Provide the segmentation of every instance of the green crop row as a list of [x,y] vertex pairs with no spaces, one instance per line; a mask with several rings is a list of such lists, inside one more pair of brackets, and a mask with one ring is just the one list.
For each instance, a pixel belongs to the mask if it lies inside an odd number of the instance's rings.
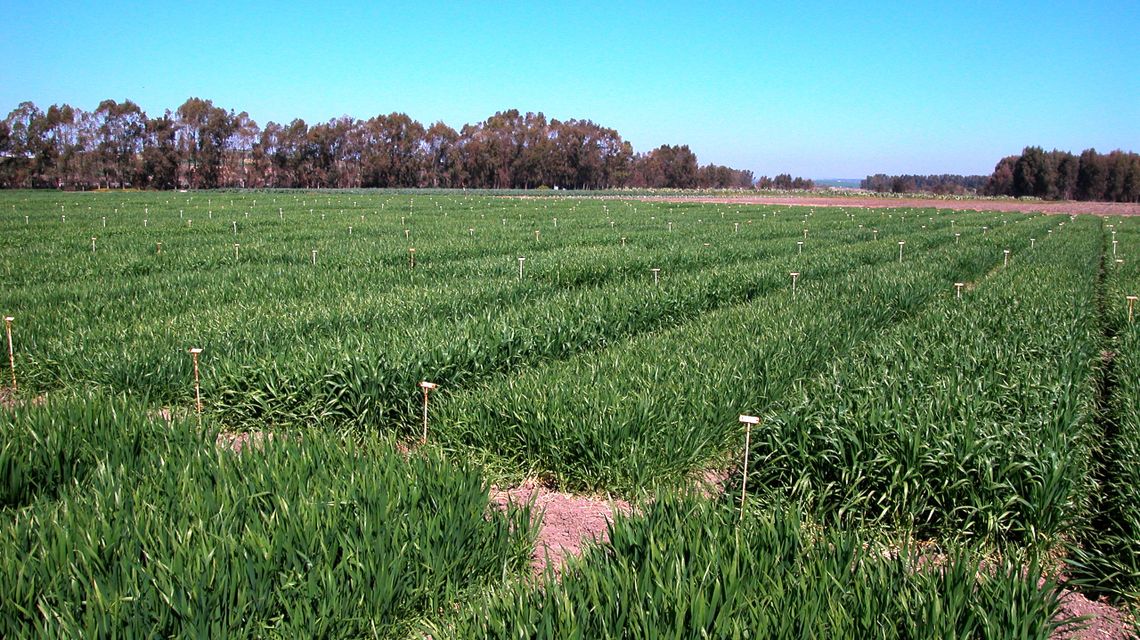
[[1096,395],[1094,381],[1099,342],[1095,313],[1095,289],[1100,240],[1099,223],[1085,218],[1058,230],[1049,241],[1014,248],[1009,265],[975,281],[960,296],[943,295],[921,313],[894,326],[796,388],[766,413],[760,427],[753,432],[749,486],[806,501],[824,522],[844,526],[877,523],[908,530],[921,537],[981,537],[985,539],[1058,542],[1058,536],[1087,519]]
[[1100,470],[1094,476],[1098,482],[1097,511],[1089,526],[1078,531],[1070,552],[1069,567],[1076,583],[1093,592],[1124,599],[1134,603],[1140,599],[1140,301],[1133,302],[1133,321],[1128,320],[1128,296],[1140,296],[1140,231],[1130,219],[1107,222],[1103,233],[1103,288],[1100,302],[1106,341],[1102,358],[1104,372],[1100,443],[1097,451]]
[[708,313],[675,328],[647,333],[625,344],[489,379],[488,383],[442,398],[435,412],[435,433],[445,446],[471,452],[515,470],[537,474],[559,486],[577,490],[611,490],[629,494],[660,480],[674,481],[723,454],[739,428],[735,418],[743,410],[779,402],[796,381],[919,310],[931,299],[951,297],[954,280],[979,278],[1002,260],[1002,247],[1028,245],[1030,236],[1045,237],[1054,220],[1027,220],[962,244],[947,243],[943,234],[914,237],[910,261],[869,264],[857,252],[835,252],[804,268],[794,297],[786,274],[780,292]]
[[[65,225],[98,226],[101,211],[64,201],[68,222],[56,221],[54,201],[104,196],[53,196],[53,207],[41,199],[24,226],[19,214],[34,202],[4,216],[6,248],[16,257],[9,311],[17,315],[25,387],[42,390],[81,384],[142,394],[157,402],[188,402],[192,387],[187,346],[205,347],[202,370],[207,404],[234,428],[322,421],[375,427],[412,413],[416,382],[429,377],[454,388],[497,372],[602,347],[762,294],[793,268],[808,273],[819,258],[839,249],[860,252],[866,262],[890,260],[894,240],[915,227],[921,212],[884,212],[842,216],[772,208],[725,214],[710,206],[643,205],[636,217],[620,220],[630,236],[628,247],[620,247],[602,202],[560,203],[560,227],[526,265],[526,278],[517,280],[516,248],[464,233],[474,221],[523,210],[513,201],[497,210],[484,210],[496,200],[468,201],[461,198],[430,200],[405,217],[446,237],[420,248],[428,263],[409,271],[403,242],[386,248],[359,229],[354,239],[366,244],[331,259],[321,244],[317,268],[305,263],[312,245],[347,239],[341,224],[360,211],[388,226],[405,224],[359,196],[282,196],[282,221],[269,194],[215,195],[213,207],[235,200],[231,213],[218,212],[210,229],[177,227],[181,195],[158,201],[115,193],[123,208],[109,215],[113,235],[92,254],[85,243],[89,229],[62,243]],[[180,232],[231,238],[228,218],[237,216],[239,233],[269,236],[288,246],[292,261],[262,248],[236,262],[228,252],[169,240],[164,255],[150,253],[162,219]],[[991,214],[972,213],[957,216],[968,243]],[[927,216],[929,241],[948,242],[947,218]],[[649,288],[651,264],[661,265],[663,294]],[[249,229],[239,212],[261,198]],[[810,232],[804,255],[795,252],[806,219]],[[327,224],[304,210],[313,205],[329,210]],[[433,265],[431,256],[466,256]],[[675,232],[663,227],[665,217],[678,219]],[[912,237],[908,250],[921,251],[921,240]],[[637,205],[613,205],[628,216]],[[148,227],[138,227],[139,216],[151,216]],[[115,221],[115,216],[131,216],[133,225]],[[202,195],[184,197],[201,207]],[[870,228],[880,229],[877,244]]]
[[213,433],[177,420],[169,424],[126,401],[91,396],[49,400],[48,405],[0,412],[3,447],[0,458],[0,636],[7,637],[302,637],[403,637],[410,622],[449,606],[464,594],[522,570],[529,556],[532,535],[526,510],[499,513],[490,508],[486,486],[476,472],[428,454],[405,458],[384,441],[367,434],[348,441],[316,431],[254,441],[239,454],[215,444]]
[[536,587],[524,584],[496,594],[427,629],[432,637],[487,638],[792,638],[1033,638],[1044,640],[1068,622],[1054,619],[1060,607],[1054,584],[1043,579],[1036,564],[992,563],[966,548],[956,548],[941,558],[926,557],[912,549],[885,549],[850,531],[813,532],[791,509],[776,508],[766,514],[749,514],[740,521],[727,502],[703,504],[665,494],[643,516],[620,517],[610,528],[610,545],[593,548],[563,572],[561,579]]

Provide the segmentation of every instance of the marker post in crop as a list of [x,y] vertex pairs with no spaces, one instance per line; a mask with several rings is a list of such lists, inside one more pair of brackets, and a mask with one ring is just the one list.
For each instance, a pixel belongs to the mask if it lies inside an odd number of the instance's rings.
[[965,283],[959,282],[954,283],[956,291],[956,295],[957,299],[961,299],[961,292],[963,287]]
[[750,446],[750,435],[752,426],[759,424],[759,418],[755,416],[744,415],[740,415],[738,420],[745,425],[746,430],[742,474],[741,502],[740,503],[740,516],[742,520],[743,518],[746,495],[746,487],[748,472],[748,461]]
[[798,278],[800,274],[799,272],[789,272],[792,279],[792,294],[794,298],[796,294],[796,285]]
[[1010,252],[1009,248],[1002,251],[1004,255],[1003,262],[1003,266],[1008,266]]
[[415,265],[415,249],[410,247],[409,250],[409,269],[414,269]]
[[523,272],[525,257],[519,255],[518,259],[519,271],[519,280],[521,281],[523,277]]
[[198,415],[199,425],[201,422],[202,405],[200,391],[199,364],[199,360],[198,356],[202,353],[203,349],[199,348],[192,348],[188,351],[191,355],[193,360],[194,380],[195,394],[196,410]]
[[900,265],[903,261],[903,248],[905,244],[905,241],[898,241],[899,249],[899,259]]
[[91,237],[91,243],[92,253],[94,254],[96,250],[96,242],[97,238],[95,237]]
[[1031,247],[1032,249],[1035,245],[1035,238],[1030,238],[1031,243]]
[[1113,253],[1114,259],[1117,254],[1117,249],[1118,241],[1114,239],[1112,242],[1113,249]]
[[423,395],[423,429],[421,443],[426,445],[428,432],[428,401],[429,393],[437,388],[438,384],[425,381],[421,381],[419,386],[421,387]]
[[654,279],[654,284],[657,285],[659,284],[659,273],[661,269],[659,268],[651,268],[651,272],[653,273]]
[[797,241],[798,254],[802,254],[802,251],[804,243],[803,241]]
[[6,316],[5,321],[7,338],[9,350],[9,355],[13,395],[17,389],[17,383],[14,360],[14,346],[12,334],[12,324],[14,320],[14,316]]
[[236,262],[239,258],[239,250],[240,244],[238,243],[234,243],[233,246],[234,250],[235,260]]
[[1134,313],[1134,309],[1138,296],[1134,295],[1127,295],[1126,298],[1128,305],[1128,319],[1129,323],[1133,323]]
[[873,239],[877,241],[878,230],[877,229],[873,229],[872,231],[873,235]]

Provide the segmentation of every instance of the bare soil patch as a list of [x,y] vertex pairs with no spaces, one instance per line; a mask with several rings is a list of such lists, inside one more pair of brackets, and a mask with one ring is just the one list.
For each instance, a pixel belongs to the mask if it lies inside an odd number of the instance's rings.
[[531,481],[518,487],[507,489],[492,488],[490,495],[492,502],[502,508],[510,504],[524,505],[533,500],[539,532],[532,555],[531,567],[535,575],[541,575],[549,565],[557,576],[567,558],[580,555],[586,545],[594,541],[605,542],[608,538],[607,525],[613,520],[615,512],[630,513],[632,508],[627,501],[616,499],[612,500],[574,495],[549,489]]
[[261,449],[265,441],[273,439],[273,434],[260,431],[253,431],[251,432],[222,432],[217,435],[215,445],[225,450],[229,450],[235,453],[241,453],[244,449],[251,448]]
[[[20,398],[12,387],[6,386],[0,387],[0,408],[11,411],[19,407],[25,406],[30,402],[26,399]],[[46,402],[46,394],[41,393],[32,398],[30,401],[31,406],[40,407]]]
[[1056,640],[1122,640],[1136,637],[1135,622],[1128,613],[1106,602],[1090,599],[1082,594],[1066,589],[1061,589],[1061,609],[1058,619],[1082,616],[1091,616],[1086,622],[1060,629],[1051,636]]

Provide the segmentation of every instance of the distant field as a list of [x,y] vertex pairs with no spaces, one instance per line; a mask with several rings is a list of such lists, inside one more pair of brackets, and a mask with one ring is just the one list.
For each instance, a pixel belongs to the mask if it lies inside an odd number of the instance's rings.
[[744,194],[721,196],[692,196],[670,195],[661,197],[671,201],[681,202],[736,203],[778,205],[858,207],[877,208],[933,208],[943,210],[964,210],[1064,214],[1082,214],[1131,216],[1140,214],[1140,203],[1091,202],[1069,201],[1062,202],[962,196],[934,196],[920,197],[913,194],[901,194],[897,196],[886,196],[865,192],[840,191],[825,195],[804,194],[784,195],[756,195]]
[[[12,317],[18,393],[5,388],[0,470],[0,636],[142,634],[514,637],[698,636],[843,637],[1052,636],[1061,607],[1053,580],[1061,569],[1087,592],[1135,603],[1140,585],[1140,474],[1133,455],[1140,443],[1140,353],[1125,296],[1140,291],[1139,231],[1126,204],[1075,217],[1006,210],[1014,202],[776,197],[520,198],[487,193],[284,192],[116,193],[0,192],[1,312]],[[637,508],[611,531],[614,547],[592,551],[544,588],[525,579],[535,530],[526,513],[494,511],[486,490],[530,479],[559,491],[628,498]],[[710,471],[728,477],[711,498],[677,497]],[[421,381],[434,381],[427,445],[419,444],[423,426]],[[1091,211],[1089,203],[1023,206],[1048,213]],[[192,348],[200,348],[201,419],[196,413]],[[743,413],[759,416],[744,465]],[[216,445],[219,437],[257,443],[238,454]]]

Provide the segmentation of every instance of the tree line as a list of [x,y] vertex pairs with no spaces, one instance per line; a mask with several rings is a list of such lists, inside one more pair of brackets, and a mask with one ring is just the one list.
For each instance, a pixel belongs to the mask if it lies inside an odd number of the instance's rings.
[[986,184],[989,177],[980,175],[965,176],[953,174],[929,175],[896,175],[877,174],[868,176],[861,181],[861,188],[879,193],[899,193],[930,192],[941,195],[959,195],[979,192]]
[[1108,201],[1115,202],[1140,202],[1140,154],[1118,150],[1102,155],[1094,149],[1087,149],[1078,156],[1070,152],[1054,150],[1046,153],[1041,147],[1026,147],[1021,154],[1005,157],[998,162],[984,189],[986,195],[1029,196],[1052,200]]
[[928,176],[879,174],[868,176],[861,181],[861,188],[877,192],[907,193],[924,191],[939,194],[978,194],[992,196],[1033,197],[1049,200],[1140,202],[1140,154],[1117,150],[1103,155],[1090,148],[1077,155],[1070,152],[1055,150],[1047,152],[1036,146],[1025,148],[1021,154],[1001,158],[990,176],[932,175]]
[[[0,124],[0,187],[79,189],[105,188],[204,189],[225,187],[248,188],[536,188],[541,186],[580,189],[628,187],[665,188],[752,188],[755,181],[752,172],[713,164],[701,165],[687,145],[663,145],[646,153],[636,153],[617,131],[586,120],[547,119],[543,114],[507,110],[457,130],[440,121],[427,126],[400,112],[361,120],[346,116],[310,126],[302,119],[260,126],[246,113],[223,109],[209,100],[191,98],[176,109],[152,117],[132,101],[103,100],[92,112],[64,104],[42,110],[30,101],[19,104]],[[778,175],[777,181],[810,185],[810,181]]]

